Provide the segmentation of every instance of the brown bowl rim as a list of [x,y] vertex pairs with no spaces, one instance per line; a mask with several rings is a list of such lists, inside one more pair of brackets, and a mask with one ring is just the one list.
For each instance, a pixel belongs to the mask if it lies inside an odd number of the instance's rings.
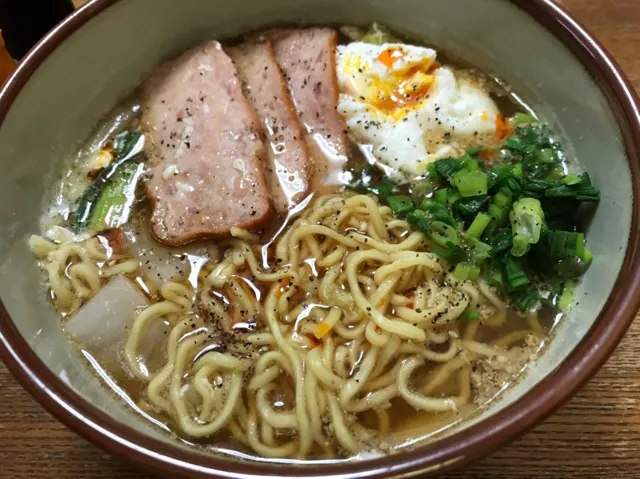
[[[331,477],[343,479],[377,478],[435,473],[484,457],[509,441],[524,433],[564,403],[595,373],[611,354],[630,325],[640,304],[640,296],[635,293],[640,285],[640,236],[639,232],[640,164],[640,117],[637,94],[617,64],[600,44],[575,20],[563,9],[550,0],[510,0],[548,30],[570,49],[592,76],[607,98],[619,125],[626,147],[633,189],[631,233],[623,265],[612,292],[594,325],[570,355],[559,367],[516,402],[479,423],[432,444],[376,459],[324,465],[287,466],[287,477]],[[69,427],[94,443],[111,452],[157,472],[204,478],[236,478],[281,477],[282,464],[244,463],[184,450],[152,438],[116,421],[84,399],[54,375],[33,351],[18,330],[0,301],[0,357],[18,380],[47,410]],[[32,75],[47,57],[66,39],[84,24],[120,0],[93,0],[78,10],[57,26],[32,49],[0,91],[0,126],[16,97]]]

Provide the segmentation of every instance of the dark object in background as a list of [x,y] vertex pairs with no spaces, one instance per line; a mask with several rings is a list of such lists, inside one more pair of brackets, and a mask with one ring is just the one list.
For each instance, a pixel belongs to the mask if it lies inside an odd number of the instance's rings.
[[1,33],[0,35],[0,85],[6,80],[14,69],[15,65],[14,61],[6,50]]
[[50,30],[65,17],[75,10],[71,0],[0,0],[0,25],[7,49],[14,59],[19,60]]

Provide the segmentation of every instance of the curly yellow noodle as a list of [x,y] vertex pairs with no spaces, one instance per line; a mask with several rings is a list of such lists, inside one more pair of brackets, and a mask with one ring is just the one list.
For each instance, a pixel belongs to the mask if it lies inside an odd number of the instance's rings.
[[[356,453],[382,436],[394,432],[394,406],[398,401],[431,413],[455,411],[472,401],[472,365],[475,360],[498,358],[510,347],[543,333],[538,317],[528,315],[528,327],[502,334],[492,342],[482,341],[485,328],[499,328],[507,319],[507,306],[485,282],[454,281],[447,263],[435,255],[424,234],[410,231],[406,220],[394,218],[391,209],[369,196],[345,193],[322,196],[300,211],[293,213],[278,237],[260,246],[257,234],[234,227],[231,238],[217,243],[225,252],[220,259],[205,264],[195,288],[184,277],[163,283],[154,295],[155,302],[136,314],[120,355],[129,374],[145,385],[140,403],[155,414],[168,418],[181,435],[204,440],[225,429],[237,442],[261,456],[273,458],[333,457],[337,454]],[[139,261],[97,239],[59,244],[34,235],[28,243],[45,270],[56,305],[62,312],[73,313],[98,292],[110,278],[121,274],[144,279]],[[162,363],[149,371],[140,352],[148,349],[151,327],[159,322],[168,328],[168,335],[152,347],[162,349]],[[477,308],[483,321],[465,322],[457,320],[464,312]]]

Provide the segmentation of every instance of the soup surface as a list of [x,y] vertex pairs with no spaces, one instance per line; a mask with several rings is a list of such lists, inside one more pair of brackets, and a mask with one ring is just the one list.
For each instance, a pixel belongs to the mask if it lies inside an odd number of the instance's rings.
[[43,270],[45,285],[67,335],[107,385],[141,415],[190,444],[241,457],[327,460],[393,452],[447,430],[489,404],[520,377],[541,352],[554,326],[571,304],[573,288],[592,260],[579,221],[600,196],[587,174],[568,172],[563,151],[545,124],[486,75],[464,65],[452,63],[431,48],[402,40],[375,24],[367,31],[352,27],[267,30],[226,43],[206,42],[156,69],[128,100],[114,110],[68,163],[42,221],[42,231],[28,241]]

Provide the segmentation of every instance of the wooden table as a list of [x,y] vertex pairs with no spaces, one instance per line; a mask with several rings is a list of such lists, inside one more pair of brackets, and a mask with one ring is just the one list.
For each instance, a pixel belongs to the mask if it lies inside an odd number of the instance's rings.
[[[596,376],[573,400],[545,422],[524,437],[472,467],[446,475],[450,479],[602,478],[631,479],[640,478],[640,321],[636,320],[615,354]],[[0,478],[25,479],[151,479],[155,478],[97,449],[56,421],[17,384],[4,366],[0,363]],[[640,89],[640,0],[561,0],[562,4],[591,30],[613,54],[633,81],[636,88]]]

